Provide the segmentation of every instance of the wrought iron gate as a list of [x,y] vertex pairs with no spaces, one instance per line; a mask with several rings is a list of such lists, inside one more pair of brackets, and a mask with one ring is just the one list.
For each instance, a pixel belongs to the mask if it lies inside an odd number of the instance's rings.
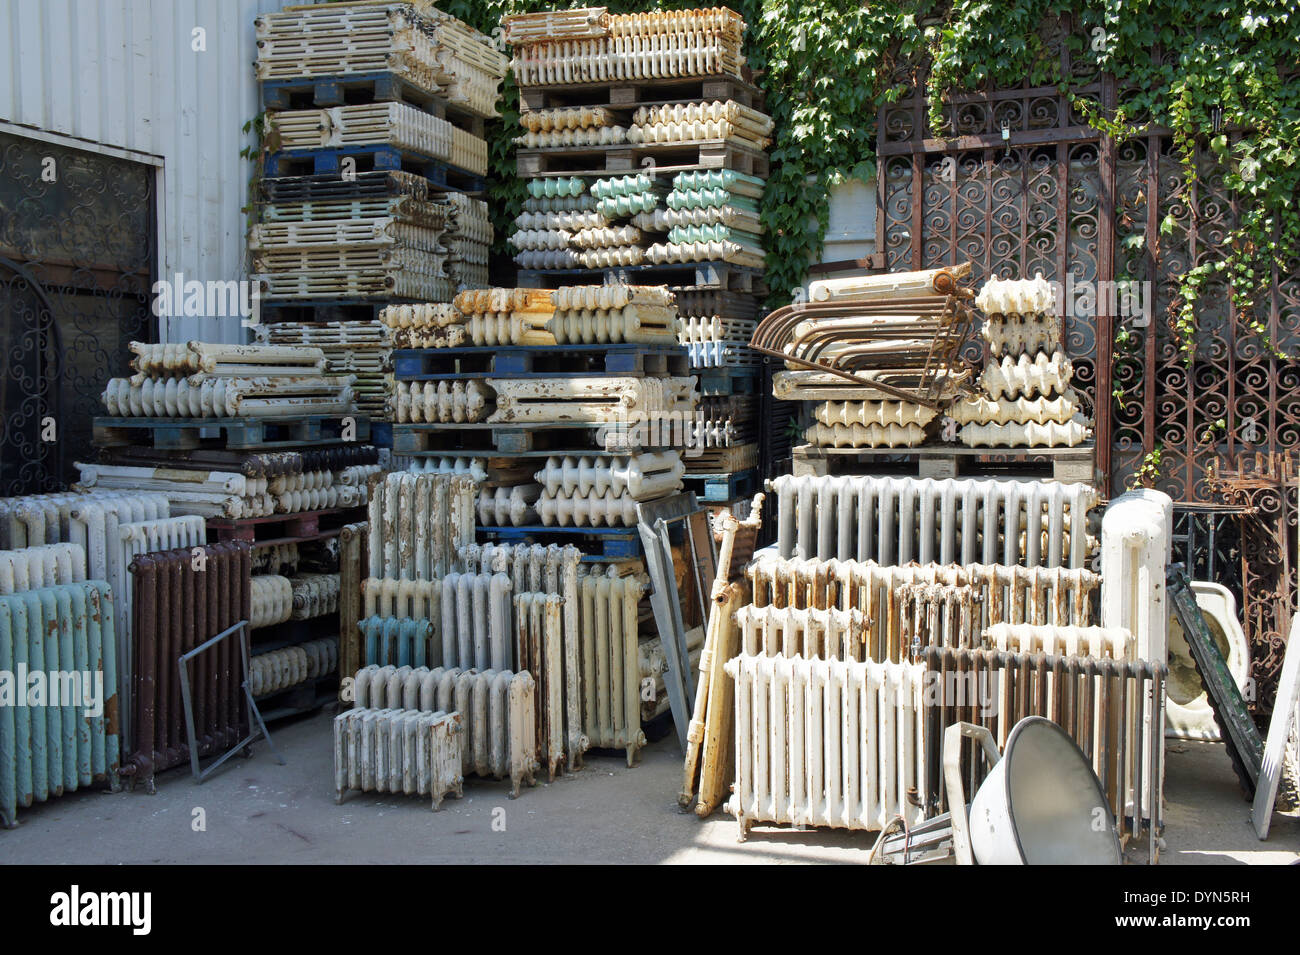
[[[1251,308],[1253,322],[1244,322],[1224,282],[1210,282],[1200,293],[1193,347],[1185,347],[1169,318],[1179,276],[1191,267],[1224,258],[1238,205],[1207,149],[1195,151],[1196,183],[1187,185],[1169,130],[1152,126],[1135,138],[1118,140],[1097,132],[1053,85],[953,96],[946,105],[942,137],[929,127],[921,62],[897,68],[895,78],[911,84],[911,93],[878,116],[878,236],[888,269],[918,269],[969,260],[977,283],[992,275],[1084,284],[1101,291],[1117,281],[1149,282],[1149,319],[1120,313],[1105,293],[1065,311],[1065,348],[1076,369],[1075,384],[1095,419],[1096,462],[1112,493],[1121,491],[1144,464],[1160,466],[1155,485],[1182,504],[1179,527],[1195,551],[1197,529],[1208,520],[1225,532],[1216,543],[1234,541],[1239,568],[1226,577],[1239,588],[1243,617],[1258,656],[1256,675],[1267,696],[1293,606],[1295,509],[1282,504],[1295,492],[1295,467],[1277,462],[1300,446],[1300,362],[1286,356],[1300,353],[1300,259],[1276,270],[1268,294]],[[1043,27],[1042,39],[1081,94],[1109,108],[1124,96],[1121,83],[1070,57],[1068,19]],[[979,363],[981,349],[973,342],[968,357]],[[1246,466],[1258,454],[1263,464]]]
[[0,396],[0,496],[58,489],[75,478],[74,461],[87,460],[91,452],[91,418],[100,412],[100,395],[108,378],[124,371],[129,340],[157,340],[156,323],[148,306],[155,252],[154,169],[144,164],[0,132],[0,363],[5,377]]

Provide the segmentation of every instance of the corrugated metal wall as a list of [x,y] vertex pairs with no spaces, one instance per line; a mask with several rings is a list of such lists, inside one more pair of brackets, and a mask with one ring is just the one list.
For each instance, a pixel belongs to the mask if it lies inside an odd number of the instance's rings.
[[[257,14],[290,5],[293,0],[0,0],[0,121],[80,140],[160,157],[158,263],[162,277],[181,272],[187,279],[222,280],[246,277],[244,245],[247,186],[251,168],[238,152],[252,138],[241,129],[260,109],[252,66],[255,56],[253,21]],[[162,324],[164,340],[243,340],[238,319],[173,318]],[[194,29],[204,30],[205,50],[194,50]]]

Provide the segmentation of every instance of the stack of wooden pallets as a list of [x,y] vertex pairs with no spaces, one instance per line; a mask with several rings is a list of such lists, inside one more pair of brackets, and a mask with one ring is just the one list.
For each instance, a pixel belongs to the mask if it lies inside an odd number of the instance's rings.
[[[261,289],[263,322],[288,324],[259,331],[259,341],[319,343],[330,353],[329,364],[359,375],[360,404],[381,419],[387,402],[379,386],[390,346],[388,331],[377,320],[379,308],[399,302],[449,302],[460,289],[485,286],[492,232],[486,203],[481,199],[489,159],[483,121],[495,117],[506,60],[487,37],[428,5],[359,2],[295,7],[257,17],[258,73],[266,112],[262,176],[257,186],[257,219],[249,238],[253,274]],[[382,427],[375,436],[383,443],[390,440]],[[332,330],[305,327],[327,322]],[[364,322],[365,330],[345,326]]]

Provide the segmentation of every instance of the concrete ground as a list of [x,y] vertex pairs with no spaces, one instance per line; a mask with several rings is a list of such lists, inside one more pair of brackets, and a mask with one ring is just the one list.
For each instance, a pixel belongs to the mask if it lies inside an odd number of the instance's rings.
[[[597,756],[580,773],[525,791],[514,801],[500,783],[469,780],[462,800],[448,799],[436,814],[425,799],[358,793],[336,806],[332,783],[332,714],[329,710],[272,728],[273,737],[289,764],[277,766],[262,742],[251,760],[236,759],[204,785],[195,784],[185,769],[160,777],[157,794],[80,792],[19,813],[20,827],[0,834],[0,862],[89,864],[226,863],[816,863],[865,861],[873,840],[868,834],[824,830],[800,831],[756,827],[744,844],[737,843],[735,821],[721,811],[704,823],[678,809],[674,798],[681,785],[681,757],[671,736],[648,747],[633,770],[618,758]],[[1300,857],[1300,816],[1276,815],[1268,842],[1259,842],[1225,754],[1219,744],[1169,743],[1166,846],[1161,864],[1291,863]],[[194,820],[205,816],[206,831],[194,831]]]

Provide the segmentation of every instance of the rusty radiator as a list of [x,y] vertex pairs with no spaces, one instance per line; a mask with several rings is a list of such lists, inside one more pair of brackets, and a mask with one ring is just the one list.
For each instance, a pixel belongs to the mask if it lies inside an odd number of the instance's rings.
[[334,757],[336,801],[340,804],[348,791],[369,791],[431,796],[433,809],[437,810],[446,794],[462,795],[463,738],[460,714],[389,708],[385,709],[351,709],[339,714],[334,721]]
[[[178,667],[178,657],[251,615],[251,560],[248,542],[224,542],[205,546],[200,555],[187,548],[142,555],[132,562],[135,659],[132,693],[134,740],[121,772],[134,780],[143,780],[149,792],[153,792],[155,774],[190,760]],[[225,640],[193,662],[194,718],[200,757],[223,752],[244,738],[249,724],[242,686],[242,664],[237,643]]]
[[[362,617],[362,583],[368,567],[368,523],[363,522],[344,525],[339,534],[339,562],[340,584],[339,609],[339,673],[351,676],[361,667],[361,646],[358,625]],[[344,681],[340,681],[340,700],[351,691]]]
[[[989,728],[1001,748],[1014,724],[1028,715],[1043,716],[1059,724],[1076,741],[1097,774],[1122,835],[1139,833],[1149,823],[1157,833],[1162,826],[1163,748],[1145,743],[1146,726],[1163,727],[1166,667],[1161,664],[1105,658],[933,647],[922,649],[920,657],[926,667],[925,730],[928,787],[923,795],[927,816],[944,811],[946,804],[940,769],[943,730],[962,720]],[[974,792],[983,778],[982,760],[964,760],[966,792]]]
[[1100,577],[1089,570],[977,564],[882,566],[870,561],[781,559],[763,556],[746,567],[755,607],[855,610],[863,612],[866,659],[900,661],[923,623],[946,628],[946,632],[975,634],[1000,623],[1083,627],[1093,621],[1093,594],[1100,588]]

